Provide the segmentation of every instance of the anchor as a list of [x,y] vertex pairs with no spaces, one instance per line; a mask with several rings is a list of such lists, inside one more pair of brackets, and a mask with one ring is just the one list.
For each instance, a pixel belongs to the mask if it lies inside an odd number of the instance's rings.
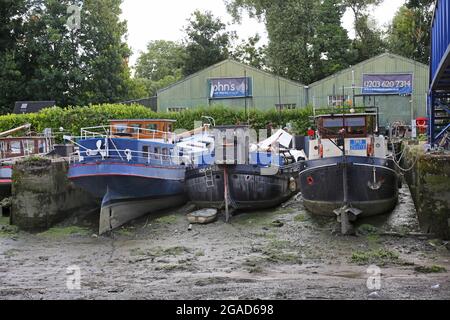
[[373,181],[368,181],[368,186],[370,189],[375,191],[380,189],[384,181],[382,180],[381,180],[377,182],[376,177],[376,169],[377,168],[373,167]]

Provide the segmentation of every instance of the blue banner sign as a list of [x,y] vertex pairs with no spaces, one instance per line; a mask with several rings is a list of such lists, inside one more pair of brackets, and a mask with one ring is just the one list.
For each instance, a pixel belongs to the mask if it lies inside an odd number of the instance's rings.
[[350,150],[355,151],[359,151],[366,150],[367,148],[367,142],[365,139],[355,140],[351,139],[353,140],[350,140]]
[[213,99],[234,98],[238,98],[251,96],[251,83],[250,78],[240,77],[242,78],[218,78],[209,80],[210,98]]
[[363,74],[363,87],[362,94],[378,94],[407,95],[411,95],[413,91],[413,74]]

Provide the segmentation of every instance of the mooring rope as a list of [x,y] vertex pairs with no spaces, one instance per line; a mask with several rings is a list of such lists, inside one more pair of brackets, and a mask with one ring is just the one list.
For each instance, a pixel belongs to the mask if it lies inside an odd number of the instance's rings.
[[[406,169],[402,168],[400,163],[402,159],[406,152],[406,148],[404,148],[401,153],[399,160],[396,159],[396,156],[392,156],[392,159],[394,163],[401,171],[406,173],[407,172],[411,171],[416,165],[419,159],[419,156],[416,156],[412,166],[410,168]],[[392,142],[392,146],[395,154],[395,150],[394,145]]]

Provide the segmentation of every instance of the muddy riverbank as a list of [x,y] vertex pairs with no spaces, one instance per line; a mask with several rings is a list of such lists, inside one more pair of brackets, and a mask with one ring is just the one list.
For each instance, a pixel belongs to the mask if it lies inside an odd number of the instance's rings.
[[[83,217],[76,217],[42,234],[19,233],[12,227],[0,226],[0,299],[372,299],[450,299],[450,252],[446,247],[448,243],[420,236],[415,211],[408,188],[401,189],[400,204],[392,214],[360,222],[359,236],[341,236],[334,232],[336,225],[333,220],[312,218],[303,208],[301,201],[291,201],[283,207],[273,210],[239,214],[227,225],[222,218],[210,225],[194,225],[190,232],[185,214],[188,207],[143,218],[105,237],[96,236],[96,214],[90,214]],[[79,266],[81,274],[81,290],[67,289],[68,266]],[[367,284],[369,265],[377,265],[381,270],[381,289],[368,289]],[[0,224],[6,225],[7,219],[2,217]]]

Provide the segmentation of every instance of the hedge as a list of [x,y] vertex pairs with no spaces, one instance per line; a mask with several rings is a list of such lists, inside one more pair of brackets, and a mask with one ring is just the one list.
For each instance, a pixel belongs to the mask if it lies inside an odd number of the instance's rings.
[[[79,135],[81,128],[105,125],[112,119],[149,119],[153,118],[164,119],[173,119],[177,120],[175,129],[181,129],[192,130],[194,126],[194,121],[202,121],[202,116],[209,116],[215,119],[216,125],[230,125],[247,122],[246,116],[244,111],[227,108],[222,106],[216,107],[203,107],[178,113],[156,113],[143,106],[137,105],[104,104],[102,105],[94,105],[83,107],[69,107],[64,109],[58,107],[43,109],[39,113],[29,114],[11,114],[0,116],[0,133],[22,125],[26,123],[30,123],[34,132],[42,132],[46,128],[51,128],[57,130],[62,127],[65,132],[75,136]],[[310,120],[309,118],[312,114],[312,110],[308,108],[302,109],[288,110],[280,112],[276,111],[250,111],[248,117],[250,125],[255,129],[264,129],[270,121],[274,127],[282,127],[289,123],[293,126],[295,133],[300,134],[304,134],[310,125]]]

